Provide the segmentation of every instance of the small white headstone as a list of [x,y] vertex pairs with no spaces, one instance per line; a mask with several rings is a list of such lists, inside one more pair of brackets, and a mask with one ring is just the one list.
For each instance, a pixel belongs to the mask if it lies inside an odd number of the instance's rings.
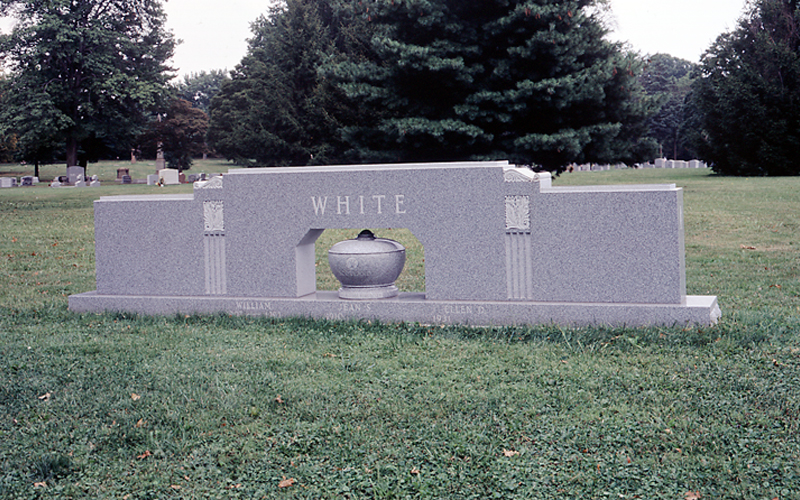
[[175,185],[179,184],[179,174],[178,170],[174,169],[162,169],[158,171],[159,178],[162,184],[167,185]]
[[67,168],[68,183],[74,185],[79,181],[84,182],[85,170],[83,167],[76,166],[72,166]]

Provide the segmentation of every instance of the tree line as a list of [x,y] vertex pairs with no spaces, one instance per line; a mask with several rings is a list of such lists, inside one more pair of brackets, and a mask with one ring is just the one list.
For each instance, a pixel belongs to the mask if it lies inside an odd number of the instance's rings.
[[59,160],[74,165],[131,152],[152,157],[160,147],[172,168],[190,168],[192,157],[209,151],[248,167],[348,163],[502,159],[556,172],[573,162],[634,163],[660,156],[680,159],[701,158],[719,173],[742,175],[797,175],[800,169],[796,156],[800,139],[800,10],[796,0],[750,0],[735,30],[720,35],[696,64],[663,54],[642,57],[606,38],[608,31],[602,19],[606,3],[595,0],[285,0],[254,21],[246,55],[231,72],[211,71],[186,76],[175,83],[168,63],[176,45],[159,0],[0,0],[0,15],[13,15],[18,21],[12,33],[0,36],[0,55],[10,72],[0,79],[0,161],[13,159],[39,163]]

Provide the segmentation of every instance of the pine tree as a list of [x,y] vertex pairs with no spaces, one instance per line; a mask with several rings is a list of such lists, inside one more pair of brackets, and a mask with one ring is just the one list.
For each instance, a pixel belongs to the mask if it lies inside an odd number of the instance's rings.
[[596,13],[602,4],[595,0],[375,0],[366,2],[351,0],[337,5],[348,15],[358,15],[375,25],[372,46],[374,56],[362,61],[344,61],[326,69],[348,96],[374,109],[373,118],[346,129],[347,139],[356,145],[362,160],[414,161],[419,160],[506,159],[556,170],[573,161],[631,161],[654,152],[654,142],[640,139],[646,135],[645,122],[652,108],[635,77],[642,63],[602,37],[607,33]]
[[220,93],[211,101],[209,142],[217,152],[242,164],[267,166],[276,165],[301,165],[339,162],[345,160],[347,147],[340,138],[341,120],[346,119],[352,110],[342,92],[333,87],[317,70],[324,62],[338,53],[347,43],[347,27],[336,18],[327,0],[288,0],[285,4],[274,8],[268,16],[259,18],[253,25],[254,36],[249,42],[248,53],[231,73],[231,80],[224,82]]
[[698,146],[701,157],[710,163],[715,172],[733,175],[800,175],[800,7],[797,0],[756,0],[734,31],[720,36],[702,57],[698,77],[693,87],[693,101],[702,115],[702,136]]

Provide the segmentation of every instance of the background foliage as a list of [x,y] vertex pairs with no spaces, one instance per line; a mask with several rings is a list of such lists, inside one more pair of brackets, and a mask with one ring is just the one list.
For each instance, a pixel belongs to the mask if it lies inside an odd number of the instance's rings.
[[698,157],[692,145],[698,134],[694,118],[696,114],[691,103],[687,102],[694,77],[695,64],[666,54],[656,54],[648,57],[645,68],[640,77],[640,81],[647,94],[655,98],[659,107],[657,112],[648,119],[649,135],[657,141],[660,147],[660,156],[674,159],[691,160]]
[[19,153],[24,160],[35,162],[48,161],[61,148],[69,166],[96,160],[106,151],[129,150],[134,137],[142,128],[148,115],[147,110],[155,107],[170,76],[164,63],[172,56],[175,40],[164,28],[164,14],[159,0],[54,0],[45,2],[30,0],[0,0],[0,15],[10,15],[16,19],[16,25],[10,34],[0,36],[0,51],[11,68],[9,91],[4,93],[0,114],[1,126],[17,134]]
[[387,161],[401,161],[506,158],[518,163],[539,165],[556,170],[573,161],[631,161],[652,158],[656,144],[646,137],[646,119],[655,109],[636,78],[642,67],[639,59],[603,39],[606,31],[594,11],[605,7],[594,0],[571,1],[457,2],[441,0],[415,2],[320,0],[309,1],[290,0],[257,22],[248,53],[212,104],[210,142],[226,157],[262,165]]
[[202,155],[207,152],[206,141],[206,136],[208,128],[208,116],[200,109],[192,106],[190,102],[179,98],[172,100],[165,113],[152,119],[146,132],[138,138],[142,152],[149,158],[155,158],[159,148],[163,151],[168,167],[180,170],[186,170],[191,167],[194,157]]
[[750,9],[734,31],[720,36],[702,58],[698,78],[693,88],[694,101],[702,118],[702,135],[698,147],[699,154],[709,162],[717,172],[733,175],[797,175],[800,171],[800,8],[796,0],[758,0],[750,3]]
[[257,20],[253,26],[254,37],[249,41],[248,53],[231,73],[231,80],[223,83],[220,93],[211,101],[209,143],[222,155],[244,165],[254,164],[263,166],[343,163],[348,160],[347,147],[340,134],[344,121],[357,120],[358,106],[350,102],[318,72],[322,64],[330,58],[346,53],[351,57],[359,57],[359,48],[352,43],[352,32],[360,28],[359,20],[345,20],[337,16],[328,0],[289,0]]

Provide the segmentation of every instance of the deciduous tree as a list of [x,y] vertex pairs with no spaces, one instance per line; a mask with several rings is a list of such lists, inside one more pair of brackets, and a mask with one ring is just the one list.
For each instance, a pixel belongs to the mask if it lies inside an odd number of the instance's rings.
[[171,56],[176,43],[164,26],[165,17],[160,0],[0,0],[0,14],[16,17],[16,24],[11,33],[0,37],[0,52],[10,66],[11,90],[0,111],[0,118],[19,134],[20,144],[29,144],[35,157],[38,144],[47,149],[55,142],[62,143],[68,167],[91,160],[104,149],[126,149],[146,123],[147,110],[156,106],[170,76],[166,62]]
[[692,129],[690,103],[687,103],[687,98],[690,93],[694,70],[696,65],[691,62],[665,54],[656,54],[649,57],[640,80],[647,94],[655,98],[659,106],[658,110],[648,121],[649,133],[661,146],[662,156],[669,156],[673,159],[689,160],[697,155],[689,143],[689,138],[695,135]]
[[169,167],[180,170],[187,170],[191,167],[194,157],[201,155],[205,152],[205,140],[208,127],[208,116],[200,109],[193,107],[191,103],[183,99],[174,99],[165,113],[152,121],[148,130],[140,139],[142,145],[141,149],[147,155],[154,156],[160,146]]
[[208,115],[210,108],[210,102],[220,91],[223,83],[230,80],[228,72],[221,70],[212,70],[207,72],[203,71],[187,75],[175,86],[178,97],[191,103],[193,107],[199,109]]

